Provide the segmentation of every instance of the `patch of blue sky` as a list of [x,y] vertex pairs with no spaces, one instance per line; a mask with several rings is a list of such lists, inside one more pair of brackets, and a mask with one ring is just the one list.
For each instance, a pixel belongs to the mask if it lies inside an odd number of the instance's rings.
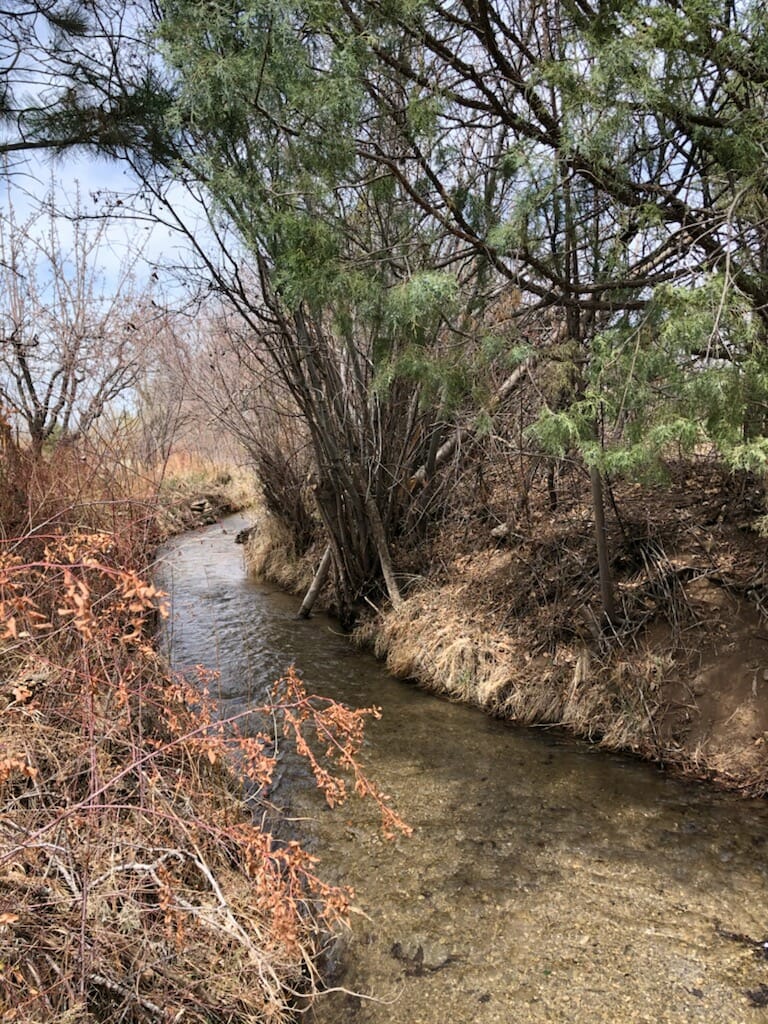
[[[81,153],[53,157],[37,151],[15,161],[11,171],[6,173],[0,192],[0,215],[7,217],[12,213],[16,224],[29,224],[32,232],[49,230],[49,212],[56,213],[56,230],[64,261],[73,245],[77,220],[91,226],[99,236],[99,245],[93,250],[104,291],[108,292],[125,280],[127,265],[137,286],[152,282],[160,293],[175,295],[189,284],[186,269],[195,260],[190,242],[162,211],[148,202],[127,164]],[[179,219],[195,234],[206,232],[204,210],[181,185],[171,182],[166,187],[166,196]]]

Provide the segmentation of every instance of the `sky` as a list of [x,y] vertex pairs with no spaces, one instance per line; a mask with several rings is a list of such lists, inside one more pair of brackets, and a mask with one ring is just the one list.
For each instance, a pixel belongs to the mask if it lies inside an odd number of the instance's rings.
[[[71,243],[74,227],[65,212],[74,210],[79,193],[81,208],[87,217],[93,218],[93,232],[101,227],[103,234],[96,256],[106,291],[114,288],[121,279],[126,262],[131,262],[137,283],[155,282],[159,289],[174,294],[180,287],[178,276],[171,273],[169,268],[190,261],[190,251],[182,236],[163,225],[148,223],[147,217],[135,218],[130,216],[129,197],[136,191],[136,183],[127,168],[117,163],[86,155],[72,155],[54,159],[49,156],[36,153],[15,164],[11,173],[5,177],[0,193],[0,216],[7,218],[12,208],[16,223],[22,223],[45,209],[48,198],[53,194],[55,206],[65,214],[57,219],[57,228],[63,249]],[[200,214],[179,187],[175,200],[191,222],[199,220]],[[104,207],[125,196],[117,210],[119,216],[103,219]],[[37,232],[45,227],[46,217],[37,219]]]
[[[41,5],[12,3],[0,18],[0,126],[0,138],[12,142],[24,135],[17,122],[24,124],[23,111],[38,107],[45,110],[50,95],[56,96],[69,79],[59,80],[60,57],[66,76],[82,57],[86,65],[93,56],[97,68],[110,67],[111,51],[101,35],[111,29],[126,43],[126,60],[130,62],[133,45],[144,39],[147,12],[129,0],[119,4],[95,5],[87,33],[64,38],[63,50],[56,49],[61,41],[48,18],[40,14]],[[12,207],[16,223],[25,223],[51,193],[52,183],[56,207],[73,209],[79,187],[82,208],[95,219],[101,215],[110,194],[127,196],[137,190],[127,167],[77,150],[56,157],[45,150],[9,152],[0,163],[0,217],[7,218]],[[97,252],[106,283],[119,280],[121,264],[139,248],[143,257],[136,265],[136,273],[148,281],[162,265],[184,262],[185,251],[181,237],[160,226],[125,218],[129,208],[127,198],[117,211],[124,216],[112,219],[104,232],[104,243]],[[174,203],[194,221],[199,216],[179,187],[174,194]],[[65,217],[57,224],[63,245],[73,229]],[[49,7],[60,14],[67,6],[64,0]]]

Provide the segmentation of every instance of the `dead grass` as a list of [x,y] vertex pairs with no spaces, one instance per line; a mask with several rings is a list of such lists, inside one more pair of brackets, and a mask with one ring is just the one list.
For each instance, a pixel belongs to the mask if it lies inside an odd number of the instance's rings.
[[315,569],[310,554],[298,558],[289,529],[273,516],[262,510],[256,516],[256,524],[245,547],[245,558],[249,571],[293,594],[303,594],[312,582]]
[[153,491],[143,480],[134,477],[119,463],[112,465],[107,453],[89,457],[71,446],[64,446],[47,458],[36,458],[32,452],[8,442],[0,445],[0,538],[7,542],[53,531],[74,522],[83,528],[104,528],[119,533],[129,521],[133,530],[139,523],[150,528]]
[[357,632],[358,643],[372,640],[375,653],[386,660],[387,668],[400,678],[413,678],[432,691],[458,701],[479,705],[489,713],[527,725],[556,725],[610,748],[632,751],[643,756],[669,760],[673,753],[679,761],[680,750],[659,733],[665,709],[661,683],[672,666],[626,654],[607,659],[585,645],[563,644],[554,655],[547,652],[531,655],[526,639],[490,631],[479,622],[468,621],[466,599],[456,587],[446,586],[410,598],[399,608]]
[[225,488],[231,502],[239,509],[258,506],[260,502],[256,477],[248,467],[232,462],[215,461],[198,453],[186,451],[174,451],[165,462],[150,469],[151,476],[160,490],[181,491],[190,494],[217,487]]
[[[760,513],[755,488],[727,478],[713,464],[677,466],[670,482],[657,488],[625,487],[616,494],[622,521],[609,517],[610,543],[623,624],[612,634],[601,631],[599,595],[588,495],[575,479],[561,484],[561,507],[553,514],[543,484],[528,491],[525,517],[511,512],[504,475],[493,488],[491,471],[485,473],[485,507],[474,507],[469,521],[466,506],[432,537],[431,571],[400,607],[357,629],[356,640],[372,647],[395,675],[415,679],[432,691],[524,724],[558,726],[612,749],[630,751],[752,795],[768,793],[768,711],[766,707],[764,612],[766,582],[764,544],[749,525]],[[510,522],[509,539],[499,543],[489,534],[493,523]]]

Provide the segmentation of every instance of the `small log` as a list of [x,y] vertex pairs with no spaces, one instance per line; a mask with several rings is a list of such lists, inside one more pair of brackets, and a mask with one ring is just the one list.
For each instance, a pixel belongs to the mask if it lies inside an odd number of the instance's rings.
[[332,561],[332,550],[331,545],[327,545],[320,562],[319,566],[302,602],[301,606],[297,614],[298,618],[304,619],[308,618],[319,594],[327,578]]
[[393,607],[397,608],[403,603],[396,581],[393,567],[384,529],[378,509],[372,497],[367,495],[365,501],[370,524],[389,598]]

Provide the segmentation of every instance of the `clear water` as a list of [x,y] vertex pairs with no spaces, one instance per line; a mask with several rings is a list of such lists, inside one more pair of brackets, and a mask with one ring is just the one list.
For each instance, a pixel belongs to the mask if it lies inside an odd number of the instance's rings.
[[275,798],[295,820],[292,826],[320,857],[326,878],[355,886],[354,927],[339,940],[333,988],[307,1015],[317,1023],[431,1024],[565,1022],[757,1024],[768,1019],[768,1008],[756,1007],[747,993],[768,995],[768,960],[735,934],[768,941],[768,806],[668,777],[651,766],[596,750],[548,730],[523,730],[433,697],[390,677],[373,658],[352,649],[330,619],[296,620],[297,600],[248,577],[234,535],[244,522],[235,516],[220,525],[175,539],[165,548],[158,576],[173,598],[169,637],[176,667],[198,664],[220,670],[219,694],[228,713],[259,700],[289,663],[297,664],[311,690],[357,705],[379,704],[385,714],[369,726],[365,764],[415,830],[412,838],[389,843],[379,836],[375,811],[354,801],[332,812],[315,793],[303,769],[287,759]]

